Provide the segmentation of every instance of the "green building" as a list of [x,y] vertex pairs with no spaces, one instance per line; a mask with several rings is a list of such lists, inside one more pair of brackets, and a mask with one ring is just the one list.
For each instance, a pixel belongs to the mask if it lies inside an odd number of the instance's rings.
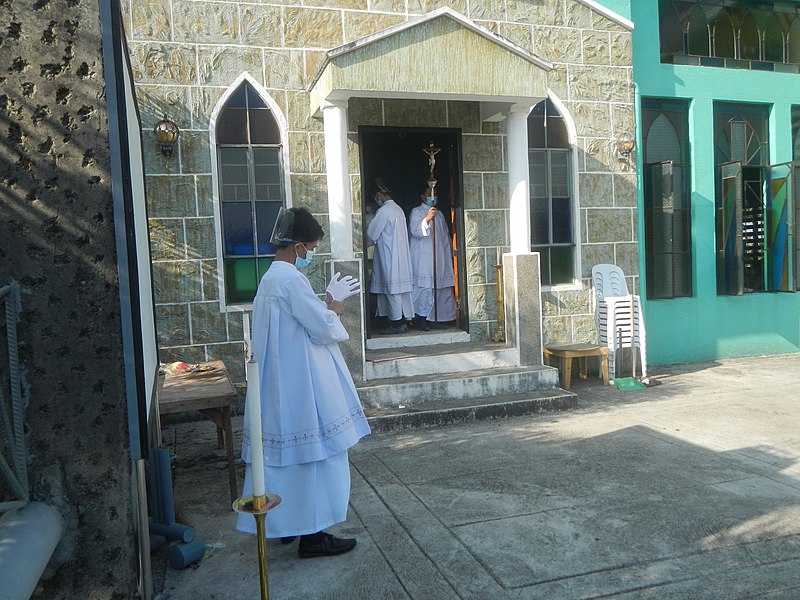
[[636,87],[641,287],[645,299],[649,360],[654,363],[674,363],[748,355],[796,352],[800,344],[798,278],[798,241],[795,211],[795,165],[800,103],[800,8],[796,2],[775,2],[640,0],[626,7],[614,7],[633,21],[633,62]]

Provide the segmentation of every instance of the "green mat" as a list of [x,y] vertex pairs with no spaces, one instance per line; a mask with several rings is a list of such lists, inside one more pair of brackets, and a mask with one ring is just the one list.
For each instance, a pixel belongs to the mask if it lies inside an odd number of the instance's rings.
[[623,391],[634,390],[639,390],[646,389],[645,385],[639,381],[633,378],[627,377],[629,378],[614,378],[614,386],[618,389]]

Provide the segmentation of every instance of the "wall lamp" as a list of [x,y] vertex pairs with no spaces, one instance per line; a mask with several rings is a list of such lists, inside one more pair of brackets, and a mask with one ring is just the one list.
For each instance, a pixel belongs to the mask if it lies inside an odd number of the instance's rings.
[[628,160],[635,149],[635,141],[633,137],[626,132],[619,136],[616,145],[618,158]]
[[153,130],[156,140],[160,145],[162,154],[166,157],[172,156],[174,145],[179,137],[180,131],[176,124],[165,117],[155,125]]

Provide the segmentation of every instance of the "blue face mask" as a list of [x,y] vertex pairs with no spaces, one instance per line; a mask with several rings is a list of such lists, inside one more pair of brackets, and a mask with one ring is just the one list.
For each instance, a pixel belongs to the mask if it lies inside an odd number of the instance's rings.
[[375,201],[376,204],[378,208],[382,207],[385,203],[385,201],[376,196]]
[[435,206],[438,202],[438,196],[432,196],[428,197],[424,197],[424,203],[429,206]]
[[[313,251],[306,248],[306,254],[305,258],[301,258],[296,252],[295,266],[299,269],[302,269],[308,267],[312,261],[314,253]],[[305,248],[305,245],[302,246]]]

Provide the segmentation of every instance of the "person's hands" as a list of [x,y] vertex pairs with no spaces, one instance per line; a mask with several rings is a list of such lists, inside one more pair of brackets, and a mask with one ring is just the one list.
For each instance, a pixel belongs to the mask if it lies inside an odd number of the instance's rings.
[[332,300],[340,302],[350,297],[359,293],[361,289],[360,281],[356,278],[348,275],[343,277],[337,271],[331,280],[326,289]]
[[339,316],[342,316],[344,313],[344,306],[342,302],[335,300],[331,299],[329,293],[326,298],[326,302],[328,309],[332,311]]
[[425,220],[429,222],[433,220],[435,217],[437,210],[435,207],[430,207],[430,208],[425,218]]

